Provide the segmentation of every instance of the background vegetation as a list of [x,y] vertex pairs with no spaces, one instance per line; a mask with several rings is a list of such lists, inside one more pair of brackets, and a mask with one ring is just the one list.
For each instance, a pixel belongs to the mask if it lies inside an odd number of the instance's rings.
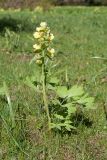
[[[0,11],[0,87],[3,83],[5,81],[8,87],[14,113],[15,117],[15,127],[12,127],[10,120],[11,119],[7,102],[5,96],[0,96],[0,157],[4,160],[26,160],[92,160],[107,160],[107,121],[106,117],[107,97],[107,43],[107,8],[94,7],[90,8],[80,7],[74,8],[76,7],[57,7],[45,12],[40,8],[34,11],[24,10],[25,11],[14,10]],[[56,71],[61,67],[60,73],[62,73],[60,77],[61,83],[63,84],[65,80],[65,69],[67,66],[70,84],[83,84],[85,89],[93,96],[95,97],[96,105],[97,109],[89,113],[85,112],[85,117],[80,117],[77,121],[77,131],[63,134],[59,133],[54,133],[50,136],[45,129],[46,128],[45,117],[40,112],[41,109],[39,96],[35,95],[35,92],[24,84],[25,76],[37,75],[36,64],[28,65],[34,54],[32,48],[34,42],[32,34],[41,21],[47,21],[55,37],[54,45],[57,51],[56,61],[58,64]],[[92,57],[101,57],[96,59]],[[59,76],[58,72],[55,73]]]
[[38,5],[42,6],[46,8],[47,8],[51,5],[90,5],[88,6],[93,5],[107,5],[107,0],[0,0],[0,7],[3,8],[7,9],[8,8],[28,8],[33,9]]

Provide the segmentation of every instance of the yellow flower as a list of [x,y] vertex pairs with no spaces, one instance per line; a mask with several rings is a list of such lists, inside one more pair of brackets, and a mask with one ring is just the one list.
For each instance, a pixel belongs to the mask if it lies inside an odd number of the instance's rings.
[[43,29],[41,27],[37,27],[36,30],[38,32],[39,32]]
[[43,12],[43,7],[39,6],[38,5],[35,9],[34,7],[34,11],[39,12]]
[[47,48],[48,54],[47,55],[51,58],[53,58],[55,53],[55,52],[54,48],[49,49],[51,48]]
[[36,30],[38,32],[42,32],[43,30],[43,32],[48,28],[42,27],[37,27]]
[[33,44],[33,48],[36,50],[34,51],[37,51],[41,50],[41,45],[35,44],[34,46]]
[[36,30],[38,32],[45,31],[49,29],[47,26],[47,23],[45,22],[41,22],[40,27],[37,27]]
[[40,43],[44,42],[44,38],[41,37],[39,40],[39,44]]
[[40,32],[36,32],[33,34],[34,38],[38,39],[41,38],[42,34]]
[[51,32],[49,39],[50,41],[54,39],[54,36]]
[[55,49],[53,48],[47,48],[48,52],[49,52],[54,54],[55,53]]
[[45,22],[41,22],[40,25],[41,27],[46,28],[47,27],[47,23]]
[[40,60],[41,59],[41,55],[38,53],[36,56],[36,60]]
[[41,63],[42,65],[42,60],[38,59],[37,58],[36,63],[40,65]]

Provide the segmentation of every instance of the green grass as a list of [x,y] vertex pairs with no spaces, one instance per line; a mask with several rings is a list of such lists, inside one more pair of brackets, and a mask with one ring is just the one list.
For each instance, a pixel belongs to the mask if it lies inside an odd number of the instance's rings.
[[[63,8],[58,8],[52,9],[46,12],[31,12],[27,10],[19,12],[11,11],[6,11],[0,12],[0,87],[4,82],[8,85],[15,117],[16,125],[13,129],[10,122],[9,111],[6,99],[4,97],[0,97],[0,113],[1,117],[0,122],[0,142],[1,140],[0,149],[0,157],[4,160],[11,160],[15,159],[22,160],[107,160],[107,122],[104,110],[104,103],[107,107],[107,55],[107,8],[105,7],[98,8],[74,7],[67,7]],[[97,109],[85,114],[92,122],[92,126],[88,127],[84,124],[80,124],[77,129],[77,133],[66,134],[62,135],[59,133],[54,133],[50,136],[45,129],[46,126],[44,114],[40,115],[40,100],[34,92],[23,83],[27,75],[28,76],[36,74],[36,64],[29,65],[30,60],[34,55],[32,47],[34,43],[33,37],[33,33],[36,27],[42,21],[46,21],[49,25],[55,36],[54,47],[57,51],[57,55],[55,61],[59,63],[58,68],[64,69],[68,68],[69,79],[71,84],[79,83],[84,85],[85,89],[93,96],[94,96]],[[10,37],[6,38],[5,33],[6,28],[10,28]],[[64,71],[61,75],[57,74],[61,80],[62,84],[64,81]],[[92,59],[95,55],[106,59]]]

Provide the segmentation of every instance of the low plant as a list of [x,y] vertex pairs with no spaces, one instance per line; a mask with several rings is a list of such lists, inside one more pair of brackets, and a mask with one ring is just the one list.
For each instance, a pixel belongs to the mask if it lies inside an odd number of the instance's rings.
[[[13,127],[15,126],[15,122],[13,109],[10,96],[9,93],[8,88],[5,82],[4,82],[2,87],[0,89],[0,96],[2,96],[6,97],[7,105],[8,103],[7,107],[8,109],[6,110],[9,110],[9,120],[11,124],[12,128]],[[1,116],[1,115],[0,114],[0,116]]]
[[[5,35],[4,33],[5,39],[6,44],[5,45],[6,49],[8,49],[8,51],[12,51],[17,48],[18,48],[20,39],[20,36],[16,33],[12,31],[7,28],[5,30]],[[14,39],[14,40],[13,41],[13,39]]]
[[[52,47],[52,42],[54,38],[54,36],[51,32],[49,27],[48,27],[46,22],[42,22],[39,27],[36,28],[36,31],[33,36],[36,42],[33,46],[35,54],[34,58],[30,62],[36,61],[36,64],[40,67],[37,71],[38,74],[34,77],[34,76],[30,78],[28,76],[26,79],[26,84],[32,88],[42,97],[43,101],[41,104],[45,110],[45,112],[47,116],[48,124],[48,130],[55,129],[71,131],[71,129],[75,129],[73,118],[77,113],[78,112],[82,112],[83,114],[85,110],[93,109],[94,107],[94,98],[89,96],[84,90],[82,85],[80,86],[76,85],[72,86],[64,85],[61,84],[59,79],[51,72],[52,70],[56,65],[54,62],[55,51]],[[67,72],[66,75],[66,80],[68,80],[67,76]]]

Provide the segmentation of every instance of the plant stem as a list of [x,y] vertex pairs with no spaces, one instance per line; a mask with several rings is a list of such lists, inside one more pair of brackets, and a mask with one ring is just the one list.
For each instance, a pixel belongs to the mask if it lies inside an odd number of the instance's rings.
[[68,71],[66,67],[65,74],[65,78],[67,89],[69,89],[69,84],[68,81],[69,83],[68,75]]
[[44,59],[43,57],[42,71],[42,80],[43,94],[43,99],[46,112],[48,120],[48,124],[49,130],[51,130],[50,123],[51,125],[51,120],[49,112],[48,102],[47,98],[46,89],[46,79],[45,66]]

